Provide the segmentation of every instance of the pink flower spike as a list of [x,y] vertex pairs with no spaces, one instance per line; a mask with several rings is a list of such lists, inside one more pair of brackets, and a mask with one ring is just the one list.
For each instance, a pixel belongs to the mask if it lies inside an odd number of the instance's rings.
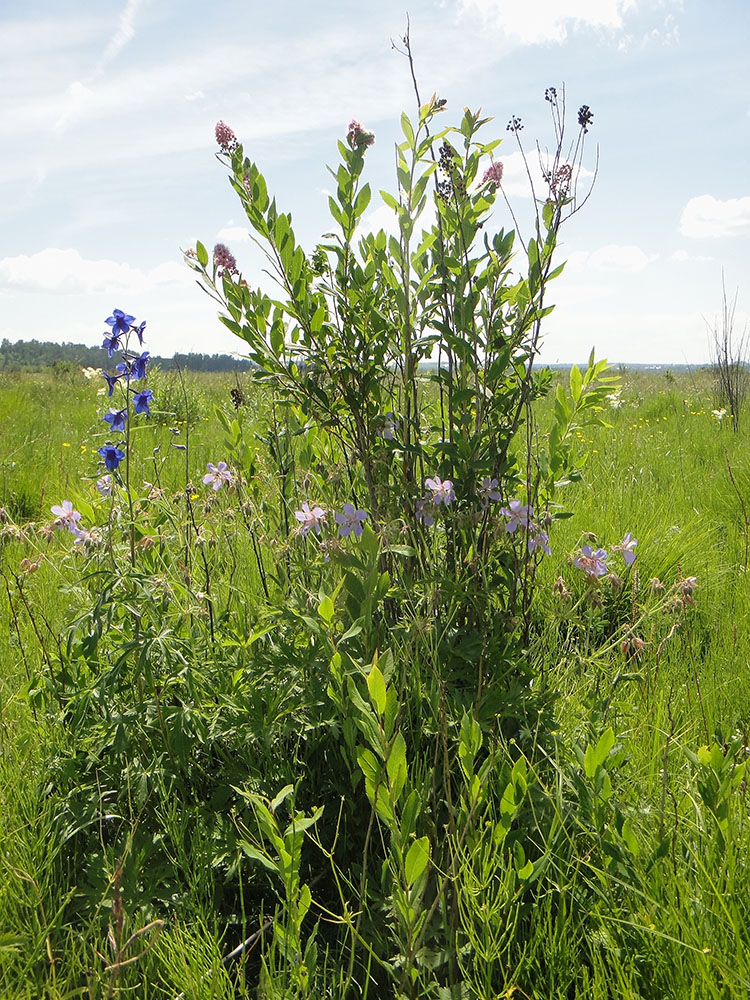
[[230,484],[233,480],[233,474],[229,469],[226,462],[221,461],[216,466],[209,462],[207,466],[208,471],[202,480],[205,485],[212,485],[213,491],[218,491],[224,483]]
[[499,161],[491,164],[491,165],[485,172],[482,179],[482,184],[491,183],[498,186],[501,182],[503,174],[503,163]]

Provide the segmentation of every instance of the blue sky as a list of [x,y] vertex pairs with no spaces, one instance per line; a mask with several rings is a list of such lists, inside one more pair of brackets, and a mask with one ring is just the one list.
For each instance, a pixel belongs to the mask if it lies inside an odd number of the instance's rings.
[[[367,157],[367,177],[374,191],[394,188],[394,149],[401,110],[415,110],[408,65],[391,45],[406,29],[406,7],[391,0],[376,3],[218,0],[210,6],[190,0],[30,0],[0,6],[0,185],[0,337],[99,343],[112,307],[122,308],[149,322],[148,347],[155,353],[237,351],[243,347],[217,322],[215,305],[198,289],[179,252],[196,241],[229,244],[251,286],[264,279],[223,168],[214,160],[216,120],[228,121],[264,173],[282,208],[292,213],[298,238],[309,252],[328,228],[326,164],[336,161],[336,143],[353,117],[377,133]],[[745,86],[750,3],[739,0],[415,0],[408,3],[412,44],[423,98],[436,91],[449,102],[445,121],[459,121],[464,105],[496,117],[484,135],[502,137],[511,114],[523,118],[526,148],[552,142],[545,87],[565,85],[572,126],[578,106],[588,103],[596,117],[587,139],[590,169],[599,146],[599,170],[591,200],[563,231],[561,254],[569,263],[550,291],[557,308],[547,321],[543,359],[552,362],[582,361],[591,349],[614,362],[703,362],[709,354],[706,326],[721,310],[722,269],[729,294],[739,291],[737,322],[741,328],[750,312],[750,97]],[[523,231],[530,233],[532,207],[510,135],[496,153],[505,164],[504,183]],[[371,226],[386,217],[376,192],[370,207]],[[494,223],[507,228],[510,222],[498,198]]]

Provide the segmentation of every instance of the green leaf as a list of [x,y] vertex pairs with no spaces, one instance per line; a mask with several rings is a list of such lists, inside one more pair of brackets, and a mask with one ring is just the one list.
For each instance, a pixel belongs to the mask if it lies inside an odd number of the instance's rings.
[[582,387],[582,376],[579,368],[575,364],[570,371],[570,389],[572,397],[575,403],[578,403],[581,395]]
[[384,677],[377,665],[373,664],[367,678],[368,689],[372,703],[379,715],[383,715],[386,705],[386,687]]
[[587,747],[584,757],[584,768],[586,775],[589,779],[593,779],[597,770],[606,760],[614,744],[615,740],[613,729],[610,726],[601,737],[595,747],[591,745]]
[[208,253],[204,245],[200,241],[196,241],[196,256],[199,262],[203,267],[207,267],[209,259]]
[[318,607],[318,612],[320,616],[329,626],[333,620],[335,613],[335,607],[333,601],[328,595],[324,595],[321,600]]
[[406,857],[405,864],[406,881],[409,887],[413,886],[426,870],[430,857],[430,846],[429,839],[425,836],[414,841],[410,847]]
[[387,772],[390,782],[393,801],[397,802],[405,784],[407,776],[406,747],[403,735],[399,732],[396,737],[387,760]]

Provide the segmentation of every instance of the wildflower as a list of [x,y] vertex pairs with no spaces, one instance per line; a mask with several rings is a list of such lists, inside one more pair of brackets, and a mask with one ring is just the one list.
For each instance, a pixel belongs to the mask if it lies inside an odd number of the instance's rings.
[[551,555],[551,549],[549,545],[549,541],[548,534],[535,524],[531,522],[528,537],[528,550],[531,554],[540,549],[547,555]]
[[491,164],[484,173],[481,184],[490,183],[494,185],[499,185],[501,182],[503,174],[503,163],[499,161]]
[[79,512],[74,509],[71,501],[67,500],[63,500],[61,505],[54,505],[50,508],[52,513],[57,516],[53,526],[58,529],[66,529],[74,534],[76,522],[80,520],[82,516]]
[[432,527],[435,523],[435,519],[427,507],[427,504],[431,498],[428,497],[417,499],[415,510],[417,520],[421,522],[426,527]]
[[125,430],[125,425],[128,415],[126,410],[117,410],[111,409],[109,413],[105,415],[103,419],[110,424],[113,431],[122,432]]
[[140,325],[134,328],[139,340],[139,345],[143,347],[143,334],[147,324],[145,320],[140,323]]
[[635,561],[636,555],[633,550],[634,546],[638,544],[636,539],[633,538],[631,533],[627,531],[622,543],[612,546],[613,551],[620,551],[627,566],[631,566]]
[[392,411],[390,411],[382,417],[383,425],[381,433],[383,438],[390,441],[395,440],[395,434],[400,426],[398,421],[396,420]]
[[367,518],[367,511],[356,509],[352,503],[346,503],[343,508],[343,512],[334,514],[334,519],[339,526],[339,533],[341,537],[347,537],[353,532],[355,539],[361,537],[363,530],[363,523]]
[[499,501],[501,497],[498,487],[498,480],[495,478],[483,477],[481,485],[477,488],[477,494],[481,502],[483,508],[487,507],[490,501]]
[[215,245],[213,253],[214,265],[217,267],[219,275],[238,273],[235,257],[225,244],[220,243]]
[[528,530],[533,514],[533,507],[529,505],[522,505],[520,500],[514,499],[510,499],[508,508],[501,508],[500,512],[504,517],[509,518],[508,522],[505,526],[506,533],[514,533],[519,526],[524,530]]
[[575,567],[579,569],[587,575],[591,581],[596,581],[598,577],[604,576],[608,571],[606,563],[609,554],[602,548],[598,548],[595,552],[589,544],[582,546],[581,555],[574,562]]
[[97,452],[104,461],[106,468],[112,471],[116,470],[121,462],[125,457],[125,453],[120,449],[110,443],[108,443],[97,450]]
[[691,576],[692,577],[682,578],[678,581],[677,586],[685,599],[686,603],[694,604],[694,600],[692,595],[697,585],[697,577]]
[[131,378],[134,380],[142,379],[146,377],[146,366],[151,352],[145,351],[137,358],[133,359],[131,370]]
[[135,405],[135,413],[143,413],[150,414],[149,404],[152,398],[153,394],[151,389],[145,389],[133,396],[133,401]]
[[[101,374],[107,382],[108,390],[106,394],[110,398],[113,394],[115,386],[121,376],[120,374],[116,375],[112,375],[101,369]],[[118,370],[122,366],[118,365]]]
[[74,546],[78,546],[87,551],[91,548],[99,546],[102,542],[101,533],[96,529],[77,528],[74,532],[75,536]]
[[727,410],[724,408],[712,410],[712,414],[719,424],[720,424],[727,415]]
[[570,592],[567,588],[564,578],[562,576],[558,576],[552,588],[554,595],[562,599],[570,598]]
[[87,380],[91,380],[96,377],[100,374],[100,370],[95,367],[85,367],[81,369],[81,372]]
[[455,493],[452,481],[448,480],[443,481],[437,475],[433,478],[429,478],[425,480],[425,486],[432,492],[432,496],[427,498],[438,507],[441,503],[447,506],[455,499]]
[[102,347],[108,350],[108,356],[111,358],[116,351],[120,349],[120,334],[114,333],[110,336],[105,336]]
[[222,119],[215,125],[215,135],[216,141],[223,153],[230,154],[238,147],[238,141],[234,132]]
[[207,466],[208,470],[207,474],[203,478],[203,483],[207,485],[212,484],[213,491],[218,491],[224,483],[230,484],[233,479],[233,474],[229,469],[226,462],[221,461],[216,465],[209,462]]
[[347,137],[347,142],[351,148],[363,152],[365,149],[374,144],[375,136],[373,132],[365,129],[358,120],[353,120],[348,124]]
[[131,326],[135,321],[135,316],[125,314],[121,309],[114,309],[112,315],[105,320],[108,325],[112,327],[113,336],[118,337],[126,335],[129,333]]
[[605,396],[607,400],[611,409],[619,409],[624,405],[624,401],[620,397],[619,391],[611,393]]
[[97,480],[96,488],[102,497],[110,497],[113,491],[113,478],[109,473]]
[[301,523],[301,531],[303,535],[307,535],[312,528],[318,536],[321,534],[321,529],[325,522],[326,512],[324,509],[317,505],[311,509],[308,502],[303,502],[300,510],[295,511],[295,518]]

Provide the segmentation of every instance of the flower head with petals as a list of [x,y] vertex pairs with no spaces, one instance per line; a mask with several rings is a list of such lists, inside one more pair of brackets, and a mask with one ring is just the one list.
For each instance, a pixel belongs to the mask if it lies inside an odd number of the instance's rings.
[[226,462],[221,461],[216,465],[208,462],[207,467],[208,471],[203,478],[204,485],[212,485],[213,491],[218,491],[224,483],[230,484],[233,480],[233,475]]
[[108,325],[112,327],[113,336],[123,336],[128,334],[132,325],[135,321],[135,317],[131,315],[125,314],[121,309],[114,309],[112,315],[105,320]]
[[602,548],[593,550],[591,545],[586,544],[582,547],[580,555],[575,559],[574,563],[575,567],[585,573],[590,580],[595,582],[598,578],[605,575],[608,571],[606,563],[608,556],[607,552]]
[[500,509],[500,514],[509,519],[505,527],[506,533],[514,533],[519,527],[523,530],[528,530],[533,516],[533,507],[530,505],[522,505],[521,501],[517,499],[510,499],[508,506]]
[[334,518],[339,527],[339,533],[341,537],[347,537],[353,533],[355,538],[360,538],[364,529],[364,522],[368,516],[366,511],[359,509],[355,509],[354,505],[350,503],[346,503],[343,508],[343,512],[334,514]]
[[425,485],[432,495],[427,498],[438,507],[441,503],[448,507],[455,498],[455,494],[453,482],[449,480],[442,480],[439,476],[425,479]]
[[633,550],[638,543],[636,539],[633,538],[631,532],[626,532],[622,543],[612,546],[613,551],[617,551],[621,553],[627,566],[631,566],[635,562],[636,554]]
[[61,505],[54,505],[50,508],[52,513],[56,516],[54,527],[58,529],[65,529],[75,534],[76,524],[82,516],[78,511],[74,509],[72,502],[68,500],[63,500]]
[[118,410],[111,409],[109,413],[105,415],[103,419],[110,424],[113,431],[120,432],[124,432],[128,415],[126,409]]
[[303,502],[300,510],[295,511],[295,517],[300,523],[302,535],[307,535],[312,528],[318,536],[321,534],[321,528],[325,525],[326,511],[317,504],[311,508],[308,502]]
[[108,442],[108,443],[98,449],[98,453],[104,461],[105,467],[112,471],[116,470],[121,462],[125,457],[125,452]]

